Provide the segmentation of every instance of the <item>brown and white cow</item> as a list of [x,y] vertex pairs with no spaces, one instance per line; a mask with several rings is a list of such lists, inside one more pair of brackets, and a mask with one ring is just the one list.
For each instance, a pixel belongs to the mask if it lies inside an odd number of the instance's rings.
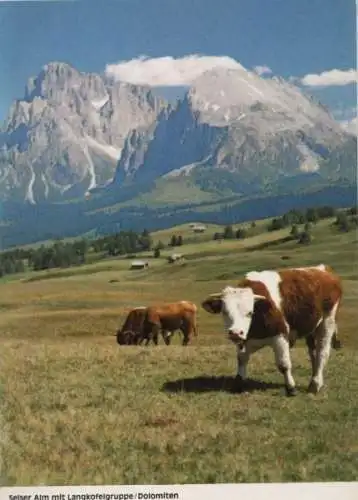
[[247,273],[244,279],[238,283],[236,287],[227,286],[221,293],[211,295],[201,304],[204,309],[213,314],[222,314],[227,333],[231,341],[237,345],[238,372],[237,379],[242,384],[247,376],[247,365],[251,354],[265,346],[269,346],[273,349],[277,367],[284,377],[287,396],[294,395],[296,391],[295,382],[292,373],[290,350],[297,338],[305,338],[312,367],[312,375],[308,390],[313,393],[319,392],[323,385],[323,370],[329,358],[331,346],[338,348],[336,316],[342,297],[342,287],[340,279],[330,267],[321,264],[315,267],[296,268]]
[[[156,345],[158,342],[158,335],[160,331],[165,332],[173,332],[176,330],[181,330],[183,334],[183,339],[182,344],[187,345],[191,340],[193,333],[196,337],[198,333],[197,326],[197,306],[193,303],[189,301],[181,301],[173,303],[166,303],[159,305],[148,306],[143,326],[143,334],[145,338],[152,339]],[[165,339],[164,333],[163,338]]]

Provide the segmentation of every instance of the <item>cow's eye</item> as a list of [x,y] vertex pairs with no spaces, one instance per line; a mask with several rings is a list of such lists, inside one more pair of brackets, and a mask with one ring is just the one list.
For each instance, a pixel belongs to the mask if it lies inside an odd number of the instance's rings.
[[249,312],[247,315],[248,317],[252,317],[253,316],[253,312]]

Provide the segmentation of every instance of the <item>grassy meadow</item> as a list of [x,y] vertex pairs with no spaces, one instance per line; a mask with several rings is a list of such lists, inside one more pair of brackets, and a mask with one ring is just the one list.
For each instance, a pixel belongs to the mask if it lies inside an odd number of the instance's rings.
[[[152,235],[155,241],[168,241],[172,233],[181,234],[188,243],[175,250],[185,255],[185,261],[167,264],[168,250],[163,251],[160,259],[151,259],[148,270],[129,271],[129,259],[113,258],[75,268],[27,273],[0,280],[1,404],[2,485],[133,484],[311,481],[358,481],[358,423],[357,232],[338,233],[330,220],[323,220],[312,228],[313,242],[308,246],[280,240],[289,234],[289,229],[271,232],[263,231],[264,222],[257,222],[257,234],[244,240],[214,241],[210,235],[219,228],[211,225],[207,233],[190,239],[188,225]],[[275,368],[273,353],[268,349],[255,354],[250,360],[249,375],[254,381],[248,392],[236,393],[233,387],[236,364],[235,348],[225,339],[221,319],[199,309],[199,334],[188,347],[180,346],[180,333],[176,333],[171,346],[165,346],[161,338],[159,347],[118,347],[114,334],[130,308],[162,301],[192,300],[199,305],[206,295],[234,283],[248,270],[294,266],[315,265],[321,263],[330,264],[343,277],[344,299],[338,320],[343,349],[332,352],[325,374],[326,388],[317,397],[306,393],[310,372],[307,352],[301,342],[292,350],[293,372],[299,391],[296,398],[285,398],[282,377]]]

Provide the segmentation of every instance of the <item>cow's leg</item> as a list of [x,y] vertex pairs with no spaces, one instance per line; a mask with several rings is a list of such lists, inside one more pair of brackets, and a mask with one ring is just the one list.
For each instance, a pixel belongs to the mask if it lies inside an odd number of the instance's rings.
[[137,332],[135,333],[134,333],[132,337],[131,344],[136,345],[141,345],[141,344],[143,341],[144,340],[142,335],[141,335]]
[[143,334],[142,332],[134,332],[132,336],[131,344],[136,345],[142,345],[142,344],[146,338]]
[[154,324],[152,326],[150,335],[148,336],[150,341],[150,339],[152,339],[156,347],[158,344],[158,339],[160,331],[160,327],[158,325]]
[[142,345],[142,344],[144,341],[145,338],[142,334],[140,337],[139,335],[138,342],[137,340],[138,345]]
[[314,334],[309,334],[305,339],[311,364],[312,370],[312,377],[314,371],[316,360],[316,348],[315,339],[313,335]]
[[166,330],[162,330],[162,333],[163,339],[166,345],[170,345],[172,332]]
[[316,353],[312,376],[308,389],[308,391],[315,394],[319,392],[322,387],[324,382],[323,375],[324,368],[328,361],[330,355],[332,340],[337,328],[335,318],[336,308],[335,306],[329,316],[324,319],[315,332],[316,340]]
[[249,339],[245,344],[244,348],[237,346],[237,369],[236,382],[239,386],[243,386],[247,378],[247,366],[251,355],[262,348],[268,344],[265,340],[257,339]]
[[144,331],[141,333],[139,343],[142,344],[145,340],[145,346],[148,346],[151,340],[152,336],[151,330],[147,329],[149,330]]
[[182,345],[185,346],[189,344],[191,340],[193,335],[193,331],[189,324],[185,326],[185,327],[180,330],[183,332],[183,338]]
[[193,331],[195,336],[197,337],[198,335],[198,328],[196,314],[193,319]]
[[183,327],[182,326],[181,330],[183,334],[183,336],[182,345],[185,346],[189,343],[189,336],[187,330],[187,328]]
[[183,338],[182,345],[185,346],[189,344],[192,338],[193,334],[193,326],[190,321],[189,321],[185,319],[185,321],[184,319],[180,328],[183,334]]
[[292,373],[292,366],[290,352],[290,345],[288,339],[282,335],[276,335],[272,340],[272,347],[274,352],[276,364],[279,371],[284,377],[285,383],[285,387],[287,396],[292,396],[296,395],[296,388],[294,379]]

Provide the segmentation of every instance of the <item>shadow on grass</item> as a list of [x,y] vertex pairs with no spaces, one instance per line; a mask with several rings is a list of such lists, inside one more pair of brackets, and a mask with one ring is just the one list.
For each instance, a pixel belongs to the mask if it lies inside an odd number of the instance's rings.
[[242,387],[239,385],[234,377],[224,376],[218,377],[201,376],[196,377],[166,382],[162,387],[162,391],[174,393],[179,392],[197,393],[210,392],[210,391],[217,392],[221,391],[233,393],[264,391],[283,388],[283,384],[266,382],[251,379],[247,379]]

